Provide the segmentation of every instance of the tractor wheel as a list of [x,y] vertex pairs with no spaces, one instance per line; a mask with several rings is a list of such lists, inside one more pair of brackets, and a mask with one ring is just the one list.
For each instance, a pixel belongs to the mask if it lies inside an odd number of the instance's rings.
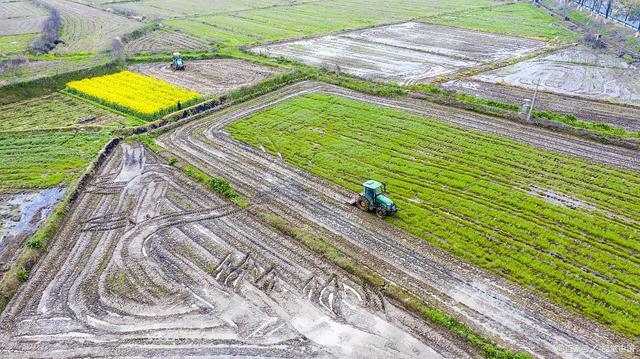
[[376,215],[380,218],[385,218],[387,214],[385,209],[381,207],[378,207],[376,210]]
[[369,202],[366,198],[361,196],[358,202],[358,206],[361,210],[365,211],[369,210]]

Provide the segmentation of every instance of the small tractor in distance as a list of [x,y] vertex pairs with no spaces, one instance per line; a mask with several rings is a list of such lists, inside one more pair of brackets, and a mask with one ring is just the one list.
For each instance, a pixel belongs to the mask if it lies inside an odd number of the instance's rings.
[[392,200],[385,196],[386,192],[386,185],[374,180],[368,180],[363,185],[363,193],[357,194],[352,197],[348,203],[351,205],[356,205],[361,209],[365,211],[374,211],[379,218],[384,218],[387,216],[395,215],[397,211],[397,207]]
[[171,69],[174,71],[180,71],[185,70],[186,66],[183,61],[181,57],[181,53],[176,52],[174,53],[173,54],[173,59],[171,65]]

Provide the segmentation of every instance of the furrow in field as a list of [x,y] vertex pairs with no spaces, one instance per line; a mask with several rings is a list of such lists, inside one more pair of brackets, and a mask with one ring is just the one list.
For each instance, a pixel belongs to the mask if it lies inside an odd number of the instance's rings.
[[[415,100],[393,100],[374,97],[327,85],[307,82],[294,85],[245,104],[221,111],[178,128],[160,138],[159,143],[191,163],[211,174],[227,178],[243,193],[249,196],[273,191],[271,207],[291,220],[313,224],[345,246],[358,251],[367,265],[379,269],[389,278],[448,308],[469,323],[514,346],[543,356],[586,357],[580,351],[589,347],[589,357],[608,357],[612,354],[603,349],[609,343],[626,343],[625,339],[607,330],[521,288],[467,264],[417,238],[409,236],[386,224],[371,224],[372,219],[343,205],[349,193],[344,189],[243,144],[229,138],[223,128],[229,124],[292,98],[311,93],[327,93],[402,110],[436,119],[459,127],[502,136],[522,143],[603,164],[638,171],[640,166],[635,152],[464,111]],[[516,160],[505,156],[505,166]],[[564,233],[570,238],[577,233]],[[461,195],[454,191],[451,196]]]

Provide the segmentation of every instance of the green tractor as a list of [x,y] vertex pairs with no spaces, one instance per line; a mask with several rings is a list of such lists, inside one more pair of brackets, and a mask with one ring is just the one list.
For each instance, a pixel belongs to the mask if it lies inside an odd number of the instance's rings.
[[386,192],[386,185],[382,183],[372,180],[368,180],[363,184],[364,192],[353,196],[348,203],[351,205],[356,205],[361,209],[365,211],[375,211],[376,215],[381,218],[385,218],[387,216],[395,215],[397,211],[397,207],[392,200],[385,196]]
[[173,54],[173,60],[170,67],[174,71],[182,71],[186,69],[186,66],[183,61],[181,57],[181,53],[176,52],[174,53]]

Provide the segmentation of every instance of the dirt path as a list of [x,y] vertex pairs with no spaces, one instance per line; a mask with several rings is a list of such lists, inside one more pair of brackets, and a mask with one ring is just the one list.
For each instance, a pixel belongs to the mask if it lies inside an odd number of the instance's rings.
[[[176,168],[163,164],[140,144],[120,144],[81,196],[46,254],[0,317],[0,358],[45,357],[154,357],[223,356],[300,358],[305,357],[326,357],[469,358],[473,355],[461,345],[385,300],[381,295],[348,279],[342,271],[318,259],[304,248],[264,224],[250,213],[193,183]],[[253,203],[269,202],[267,197],[258,197]]]
[[624,357],[630,353],[612,353],[608,348],[613,344],[630,345],[627,340],[608,330],[504,280],[458,260],[426,243],[372,217],[344,204],[350,194],[341,188],[289,165],[282,160],[230,139],[223,129],[227,124],[292,97],[314,92],[332,93],[360,100],[398,108],[432,117],[461,126],[508,137],[526,143],[605,164],[639,171],[640,167],[637,153],[576,138],[412,99],[396,100],[382,99],[323,84],[304,82],[280,90],[244,104],[230,108],[184,125],[162,136],[158,142],[179,156],[212,174],[229,179],[240,192],[250,197],[258,193],[275,193],[266,207],[294,223],[308,223],[343,246],[358,252],[367,266],[455,314],[469,325],[512,347],[546,357],[609,358],[616,355]]

